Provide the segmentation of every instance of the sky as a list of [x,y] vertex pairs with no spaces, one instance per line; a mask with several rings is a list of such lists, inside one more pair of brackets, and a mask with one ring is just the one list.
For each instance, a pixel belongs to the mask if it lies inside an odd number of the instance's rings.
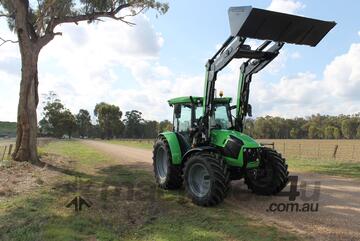
[[[163,16],[157,16],[152,10],[128,20],[133,21],[137,26],[132,27],[114,20],[108,20],[95,24],[63,24],[56,29],[64,34],[58,36],[41,51],[39,61],[39,92],[41,96],[53,90],[67,107],[75,114],[82,108],[92,113],[96,103],[103,101],[119,106],[123,113],[134,109],[142,111],[144,118],[157,120],[172,119],[172,109],[167,105],[167,100],[175,97],[192,95],[201,97],[203,90],[206,60],[211,57],[230,34],[227,9],[232,6],[250,6],[337,22],[336,26],[315,48],[297,45],[285,45],[277,59],[252,79],[250,99],[254,116],[273,115],[287,117],[305,117],[316,113],[333,115],[342,114],[352,114],[360,112],[360,23],[357,19],[360,1],[354,0],[342,1],[338,0],[324,1],[298,0],[240,0],[236,1],[200,0],[196,1],[184,0],[170,0],[170,10]],[[21,66],[19,52],[17,44],[6,43],[0,47],[0,121],[16,121]],[[218,91],[223,89],[225,96],[235,97],[241,60],[232,61],[218,76],[216,87]],[[16,39],[15,35],[9,31],[5,20],[0,18],[0,38]],[[43,106],[39,104],[38,115],[40,119]],[[248,43],[255,44],[256,40]]]

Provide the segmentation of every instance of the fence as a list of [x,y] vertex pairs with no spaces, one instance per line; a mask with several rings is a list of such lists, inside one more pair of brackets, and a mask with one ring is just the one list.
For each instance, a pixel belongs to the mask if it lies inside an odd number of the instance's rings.
[[286,140],[273,139],[271,140],[259,140],[259,142],[270,145],[284,156],[284,157],[289,158],[314,159],[330,160],[333,159],[341,161],[360,162],[360,140]]
[[13,148],[13,144],[8,144],[10,145],[6,145],[0,146],[0,161],[7,160],[11,159],[12,150]]

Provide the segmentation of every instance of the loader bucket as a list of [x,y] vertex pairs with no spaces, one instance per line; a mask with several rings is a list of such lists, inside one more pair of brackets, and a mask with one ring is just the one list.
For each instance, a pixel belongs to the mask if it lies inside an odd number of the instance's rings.
[[322,39],[337,23],[333,22],[325,21],[287,14],[260,9],[254,8],[250,6],[244,7],[231,7],[228,12],[231,31],[231,35],[264,40],[270,40],[280,42],[290,43],[304,45],[316,46]]

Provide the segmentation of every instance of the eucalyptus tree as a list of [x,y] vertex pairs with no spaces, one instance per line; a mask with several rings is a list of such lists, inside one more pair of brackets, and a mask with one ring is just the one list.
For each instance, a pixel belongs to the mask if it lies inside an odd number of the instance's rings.
[[128,18],[148,9],[155,9],[158,13],[163,14],[168,11],[168,4],[152,0],[42,0],[32,1],[26,0],[0,0],[0,18],[6,18],[10,29],[16,33],[17,37],[17,41],[3,39],[0,35],[0,46],[7,42],[17,42],[19,46],[21,58],[21,74],[20,91],[18,107],[16,148],[13,154],[14,159],[20,161],[37,161],[38,157],[36,145],[37,125],[37,118],[36,109],[39,101],[38,94],[38,59],[40,50],[62,32],[56,32],[55,30],[58,25],[68,23],[78,23],[84,21],[90,23],[99,22],[103,19],[113,19],[123,23],[133,25]]

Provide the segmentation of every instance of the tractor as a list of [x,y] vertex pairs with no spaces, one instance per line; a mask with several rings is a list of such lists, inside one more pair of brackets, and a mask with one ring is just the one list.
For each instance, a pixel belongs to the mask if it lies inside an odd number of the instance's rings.
[[[231,34],[212,58],[207,61],[203,97],[188,96],[171,99],[167,102],[173,109],[173,131],[160,133],[153,146],[153,166],[157,185],[164,189],[178,189],[184,185],[186,192],[195,204],[202,206],[215,206],[223,201],[230,187],[230,181],[244,178],[244,182],[251,191],[260,195],[274,195],[280,192],[288,183],[288,167],[284,158],[275,150],[262,145],[252,138],[243,133],[246,116],[251,116],[252,108],[249,102],[250,83],[253,75],[261,70],[277,57],[282,47],[287,43],[312,46],[316,46],[323,38],[337,23],[325,21],[245,6],[243,7],[230,7],[228,12]],[[233,106],[231,97],[224,97],[222,92],[217,96],[215,86],[217,74],[233,60],[238,58],[245,59],[240,68],[240,76],[237,87],[237,97]],[[254,47],[246,44],[246,39],[255,39],[259,47]]]

